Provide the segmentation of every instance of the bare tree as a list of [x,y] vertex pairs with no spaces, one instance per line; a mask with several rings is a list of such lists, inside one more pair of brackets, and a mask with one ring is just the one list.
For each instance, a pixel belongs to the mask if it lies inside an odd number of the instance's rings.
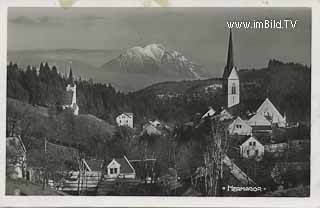
[[218,118],[213,118],[211,125],[211,134],[208,138],[207,147],[204,153],[205,175],[205,196],[217,196],[221,193],[218,188],[221,186],[221,181],[223,174],[223,160],[225,156],[228,149],[228,140],[227,133],[224,129],[222,124],[219,122]]

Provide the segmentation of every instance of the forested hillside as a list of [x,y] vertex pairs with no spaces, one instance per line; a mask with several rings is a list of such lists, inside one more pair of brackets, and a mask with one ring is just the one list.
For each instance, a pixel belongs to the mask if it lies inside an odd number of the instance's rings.
[[[128,93],[117,92],[111,85],[96,83],[90,80],[76,79],[78,104],[80,108],[80,116],[74,116],[70,111],[63,111],[58,107],[62,104],[66,85],[70,82],[70,77],[61,76],[55,66],[51,67],[47,64],[41,64],[39,73],[35,68],[20,69],[18,65],[10,63],[8,67],[7,100],[7,136],[14,129],[21,135],[28,150],[32,149],[43,148],[44,138],[54,143],[77,148],[87,155],[95,158],[108,159],[125,155],[132,159],[136,159],[154,156],[158,158],[157,167],[163,175],[169,166],[174,163],[181,174],[191,174],[195,168],[202,165],[203,150],[207,145],[197,138],[206,139],[208,132],[208,126],[195,130],[190,126],[185,130],[184,122],[195,121],[211,106],[215,108],[220,107],[223,100],[223,91],[219,88],[207,91],[206,87],[221,84],[221,80],[215,79],[175,82],[166,82],[153,85],[140,91]],[[285,113],[289,121],[310,121],[311,85],[311,72],[310,68],[297,64],[286,64],[272,60],[266,68],[258,70],[240,70],[241,94],[240,110],[244,111],[255,110],[267,96],[274,103],[281,113]],[[161,120],[172,127],[172,132],[165,136],[146,136],[140,134],[140,127],[148,120],[155,118]],[[123,111],[134,112],[134,129],[115,127],[115,117]]]
[[[117,129],[108,123],[92,115],[84,114],[77,116],[73,116],[72,112],[66,111],[56,114],[54,109],[28,104],[24,102],[10,98],[7,98],[7,136],[9,136],[13,133],[20,135],[23,139],[25,145],[28,150],[33,149],[43,149],[44,147],[43,143],[45,138],[49,141],[54,143],[77,148],[90,155],[94,154],[96,156],[105,155],[105,151],[113,142],[113,137],[114,133]],[[112,154],[114,152],[108,151]]]
[[241,105],[249,109],[256,110],[265,98],[268,97],[281,113],[286,115],[288,121],[310,121],[311,109],[311,70],[309,67],[294,63],[285,63],[275,60],[270,60],[267,68],[256,70],[255,69],[249,70],[241,70],[239,74],[240,75],[241,89]]
[[[147,119],[156,118],[169,122],[176,123],[192,119],[196,113],[204,113],[210,105],[216,108],[222,105],[222,92],[218,90],[205,93],[200,93],[205,86],[209,86],[218,81],[215,79],[173,82],[166,82],[153,85],[147,88],[136,92],[126,93],[118,92],[110,85],[95,83],[90,80],[83,80],[79,78],[75,80],[77,87],[77,102],[80,108],[80,114],[92,114],[113,124],[116,116],[120,113],[126,111],[135,113],[135,124],[141,123]],[[266,68],[258,70],[254,69],[248,70],[240,70],[241,94],[241,107],[244,111],[249,110],[254,111],[262,102],[267,96],[282,113],[285,113],[289,121],[306,121],[310,120],[311,103],[311,72],[310,68],[299,64],[289,63],[283,63],[275,60],[271,60]],[[62,104],[65,87],[68,82],[68,77],[62,77],[55,66],[50,67],[48,64],[40,64],[40,70],[38,74],[35,68],[28,67],[24,70],[20,69],[18,65],[10,63],[8,66],[8,81],[7,96],[13,98],[35,105],[45,106],[54,108]],[[159,95],[163,95],[165,99],[159,97]]]

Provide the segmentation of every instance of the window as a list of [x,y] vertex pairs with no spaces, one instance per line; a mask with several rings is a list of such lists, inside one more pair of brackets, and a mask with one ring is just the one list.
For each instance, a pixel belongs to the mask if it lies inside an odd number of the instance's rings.
[[114,173],[117,174],[117,168],[114,168]]
[[255,150],[255,154],[258,155],[258,150]]
[[249,146],[252,146],[252,142],[249,142]]
[[242,127],[242,125],[238,125],[240,124],[236,125],[236,129],[237,128],[241,129]]
[[249,157],[249,150],[247,150],[247,154]]
[[113,168],[110,168],[110,174],[111,174],[115,173],[113,172]]
[[253,145],[254,146],[256,146],[256,142],[254,140]]
[[231,94],[236,94],[236,86],[234,82],[232,85],[231,92]]

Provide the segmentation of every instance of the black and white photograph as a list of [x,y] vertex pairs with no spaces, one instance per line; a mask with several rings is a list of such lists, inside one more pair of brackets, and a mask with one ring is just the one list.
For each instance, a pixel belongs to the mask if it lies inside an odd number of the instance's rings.
[[309,7],[131,7],[9,7],[7,12],[6,123],[5,196],[96,196],[221,197],[310,197],[311,113],[311,51],[312,13]]

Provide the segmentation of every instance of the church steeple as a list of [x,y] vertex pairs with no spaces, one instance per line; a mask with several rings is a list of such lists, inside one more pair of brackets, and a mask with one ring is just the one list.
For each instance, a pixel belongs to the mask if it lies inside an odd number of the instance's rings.
[[224,69],[223,78],[223,83],[224,93],[226,96],[226,100],[225,105],[229,108],[236,105],[240,103],[240,83],[239,76],[236,69],[234,65],[233,55],[234,55],[233,51],[233,47],[232,32],[230,28],[229,39],[228,52],[227,57],[227,61],[226,65]]
[[224,78],[228,78],[228,76],[229,76],[231,72],[233,67],[234,67],[233,58],[233,44],[232,35],[232,31],[230,28],[229,37],[228,53],[227,56],[227,63],[224,70],[223,77]]
[[68,80],[69,84],[74,84],[74,82],[72,70],[71,65],[70,67]]

